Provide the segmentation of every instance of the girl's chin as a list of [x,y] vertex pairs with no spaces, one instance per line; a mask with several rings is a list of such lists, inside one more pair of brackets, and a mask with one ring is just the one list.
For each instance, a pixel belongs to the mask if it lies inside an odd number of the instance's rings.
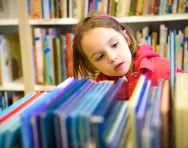
[[128,73],[126,72],[118,72],[120,73],[115,73],[109,76],[118,76],[119,77],[124,76]]
[[129,71],[125,69],[123,70],[119,71],[115,74],[118,76],[123,76],[127,74],[128,72]]

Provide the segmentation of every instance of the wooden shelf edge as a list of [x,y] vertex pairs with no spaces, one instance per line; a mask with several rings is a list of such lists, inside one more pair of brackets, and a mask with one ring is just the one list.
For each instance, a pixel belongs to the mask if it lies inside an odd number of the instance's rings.
[[13,19],[9,18],[11,19],[0,19],[0,26],[16,26],[20,23],[18,23],[18,19]]
[[34,91],[50,91],[57,87],[58,86],[51,85],[53,86],[49,85],[47,86],[39,85],[35,85],[34,87]]
[[[130,16],[119,18],[115,18],[121,23],[133,23],[150,22],[168,21],[175,21],[184,20],[188,20],[188,13],[183,13],[185,14],[173,14],[157,15],[139,16]],[[52,19],[48,20],[40,19],[33,19],[29,20],[29,24],[32,25],[73,25],[78,23],[80,19],[72,18],[62,18],[58,19]]]
[[2,86],[1,84],[0,88],[0,91],[24,91],[24,85],[22,84],[8,84],[4,85]]

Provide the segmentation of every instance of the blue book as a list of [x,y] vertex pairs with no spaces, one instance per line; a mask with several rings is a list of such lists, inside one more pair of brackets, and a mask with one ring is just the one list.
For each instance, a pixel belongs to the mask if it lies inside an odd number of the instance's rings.
[[145,91],[142,98],[140,103],[138,103],[138,104],[137,108],[138,107],[136,111],[136,122],[135,120],[136,126],[136,142],[139,147],[142,148],[141,133],[142,129],[144,125],[145,117],[147,109],[147,107],[149,103],[149,99],[151,96],[151,80],[148,80],[145,90]]
[[119,143],[121,139],[121,135],[122,137],[124,127],[128,119],[128,101],[124,101],[123,103],[122,101],[122,105],[114,121],[113,120],[113,124],[107,136],[106,135],[104,142],[105,140],[105,146],[111,148],[109,147],[113,148],[118,147]]
[[67,133],[66,130],[67,130],[64,126],[62,127],[61,125],[65,118],[62,119],[61,116],[63,116],[64,117],[68,115],[68,113],[72,111],[78,104],[82,102],[83,98],[83,96],[87,93],[88,93],[94,88],[96,84],[92,83],[88,81],[82,88],[84,89],[79,89],[79,91],[72,96],[68,101],[63,104],[58,108],[55,110],[54,111],[54,121],[55,127],[56,143],[56,147],[61,148],[59,147],[63,147],[63,143],[64,143],[68,140],[64,141],[63,142],[63,137],[67,137]]
[[[71,112],[70,113],[66,120],[67,122],[68,120],[69,124],[67,124],[67,129],[71,129],[68,132],[68,139],[72,147],[73,146],[78,147],[79,143],[78,140],[79,142],[78,138],[79,140],[78,133],[78,113],[84,109],[89,103],[91,100],[92,102],[92,97],[97,94],[98,93],[95,88],[94,90],[89,93],[89,95],[87,92],[87,94],[83,96],[83,101],[81,102],[80,103],[76,109]],[[101,89],[97,90],[100,91],[100,90]],[[92,93],[92,96],[91,95]]]
[[114,122],[119,112],[122,105],[122,102],[124,101],[117,100],[115,103],[115,104],[110,113],[111,115],[108,117],[107,118],[105,124],[105,128],[103,136],[104,138],[108,136],[111,130],[113,125],[114,125]]
[[41,108],[41,106],[42,106],[49,101],[54,99],[58,93],[61,94],[63,94],[66,90],[67,85],[71,85],[72,84],[74,80],[69,78],[62,83],[66,84],[64,86],[55,88],[54,90],[50,92],[43,96],[39,99],[27,109],[24,112],[21,116],[21,121],[22,125],[21,129],[22,137],[22,144],[24,148],[32,148],[33,146],[33,139],[31,126],[30,121],[31,114],[35,111]]
[[4,104],[3,97],[4,96],[0,95],[0,115],[4,109]]
[[[33,137],[34,137],[33,144],[35,147],[39,147],[43,146],[41,144],[41,135],[39,134],[41,130],[40,123],[40,114],[45,111],[53,104],[57,101],[59,100],[60,96],[61,96],[69,90],[75,85],[77,84],[77,81],[73,80],[75,81],[72,81],[68,84],[66,85],[63,83],[57,86],[58,90],[57,91],[56,93],[51,100],[49,100],[42,105],[43,106],[35,110],[35,112],[31,113],[30,117],[31,119],[31,125]],[[62,89],[62,87],[63,89],[64,87],[63,92],[58,89]]]
[[128,145],[130,142],[130,137],[131,133],[130,130],[131,132],[130,127],[130,123],[129,118],[130,117],[126,118],[126,121],[122,132],[123,132],[119,142],[118,147],[121,148],[130,147],[130,144],[128,147]]
[[[113,106],[115,103],[117,98],[117,94],[119,90],[124,83],[126,83],[124,79],[119,79],[114,86],[109,90],[104,99],[98,106],[93,113],[94,116],[91,116],[90,120],[91,128],[91,134],[93,130],[93,134],[95,134],[91,138],[95,140],[96,147],[97,146],[104,146],[104,143],[102,135],[104,134],[104,132],[105,118],[106,120],[108,116],[110,111],[112,110]],[[97,131],[99,132],[94,132]]]
[[83,84],[87,82],[87,79],[83,79],[76,84],[78,85],[74,85],[70,90],[65,93],[55,102],[48,107],[46,111],[45,111],[40,114],[40,118],[39,123],[40,121],[41,129],[42,145],[45,147],[53,147],[55,142],[54,124],[53,121],[53,111],[57,108],[62,104],[66,102]]
[[72,144],[71,141],[71,135],[70,130],[68,133],[67,129],[70,129],[70,117],[69,115],[76,110],[80,110],[85,106],[79,107],[82,105],[88,102],[90,98],[90,94],[94,92],[96,93],[98,89],[99,87],[100,89],[100,85],[97,85],[93,88],[87,93],[84,91],[83,92],[82,101],[79,102],[77,106],[76,106],[74,110],[71,110],[71,108],[68,108],[62,111],[62,110],[58,112],[61,123],[61,131],[63,131],[62,134],[62,141],[63,147],[67,147],[71,145]]
[[[0,125],[0,134],[1,132],[0,137],[1,141],[0,139],[0,145],[2,145],[6,143],[5,139],[8,137],[6,136],[8,131],[10,130],[8,129],[15,128],[15,130],[16,130],[21,127],[21,119],[20,115],[27,109],[26,107],[24,108],[16,113],[15,112],[14,116],[12,116],[6,120],[2,123]],[[34,103],[34,100],[32,103],[28,104],[27,108],[28,107],[33,103]],[[38,95],[40,94],[36,94],[36,95],[33,96],[35,97],[40,96]],[[16,134],[12,133],[15,135],[17,134],[17,132],[15,132]],[[21,134],[19,133],[18,132],[19,135],[18,136]],[[15,126],[16,125],[18,126]],[[3,139],[5,140],[2,140]]]
[[7,135],[9,129],[13,127],[18,127],[14,125],[19,125],[20,127],[20,116],[15,116],[12,118],[0,125],[0,146],[2,147],[6,147],[6,142],[8,137],[9,138]]
[[161,96],[163,84],[163,80],[162,80],[158,82],[158,88],[155,100],[154,100],[151,112],[150,129],[151,136],[150,139],[150,147],[153,148],[158,148],[162,147],[161,138],[161,130],[162,132],[161,125],[162,127],[161,122],[162,120],[161,119],[160,104],[161,100]]
[[137,111],[142,99],[143,95],[145,91],[146,83],[147,85],[147,80],[145,75],[141,75],[134,90],[130,99],[129,107],[130,119],[129,119],[131,123],[130,122],[131,126],[132,133],[131,136],[131,142],[132,140],[133,147],[137,147],[136,142],[136,111]]
[[152,89],[151,96],[149,100],[149,102],[146,108],[145,118],[144,125],[141,132],[142,137],[141,135],[142,143],[141,141],[142,145],[142,148],[148,147],[149,148],[150,146],[150,136],[151,138],[150,128],[151,112],[154,101],[157,95],[158,87],[153,87]]
[[[108,84],[108,85],[103,87],[103,90],[101,87],[100,91],[93,96],[92,97],[89,102],[89,103],[84,109],[79,112],[77,118],[78,116],[79,125],[78,123],[79,127],[79,131],[81,131],[80,136],[80,140],[81,146],[85,147],[87,143],[88,143],[90,135],[90,124],[89,120],[92,115],[98,106],[103,100],[104,102],[104,98],[106,94],[112,86],[112,83],[107,82]],[[75,133],[72,130],[73,134]],[[82,133],[84,134],[81,134]]]
[[[80,110],[84,107],[83,105],[80,109],[81,104],[86,103],[88,102],[90,98],[89,95],[84,95],[88,93],[87,93],[83,91],[84,92],[82,96],[80,96],[82,100],[82,101],[79,102],[77,106],[75,106],[75,109],[68,108],[60,112],[59,111],[59,116],[61,121],[61,125],[63,124],[63,126],[61,126],[61,132],[62,130],[63,132],[62,141],[63,147],[71,147],[73,142],[71,135],[71,129],[72,131],[71,127],[70,118],[70,114],[76,110]],[[97,92],[95,91],[97,87],[98,86],[94,87],[92,91],[91,92]],[[92,93],[90,93],[88,94],[90,94]]]
[[[12,126],[6,131],[6,135],[5,135],[6,137],[5,140],[6,138],[5,143],[5,147],[8,148],[17,147],[21,147],[21,138],[20,129],[21,127],[20,122],[14,122],[16,123],[12,125],[14,126]],[[4,146],[2,145],[1,145],[2,147]]]

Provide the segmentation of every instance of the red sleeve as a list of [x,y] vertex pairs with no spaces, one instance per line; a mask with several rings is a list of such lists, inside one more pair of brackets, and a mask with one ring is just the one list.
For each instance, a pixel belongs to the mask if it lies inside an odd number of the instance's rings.
[[107,80],[109,80],[109,78],[105,75],[102,73],[101,73],[97,76],[96,80],[97,82]]
[[176,71],[176,73],[180,73],[178,72],[183,73],[185,72],[179,68],[177,68]]

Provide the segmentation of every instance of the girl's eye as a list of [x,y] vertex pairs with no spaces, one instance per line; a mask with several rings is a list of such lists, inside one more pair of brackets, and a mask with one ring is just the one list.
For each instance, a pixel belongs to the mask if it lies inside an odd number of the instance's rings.
[[116,48],[118,44],[118,42],[117,42],[113,44],[112,47],[112,48]]
[[95,60],[97,61],[102,60],[103,56],[103,54],[102,54]]

